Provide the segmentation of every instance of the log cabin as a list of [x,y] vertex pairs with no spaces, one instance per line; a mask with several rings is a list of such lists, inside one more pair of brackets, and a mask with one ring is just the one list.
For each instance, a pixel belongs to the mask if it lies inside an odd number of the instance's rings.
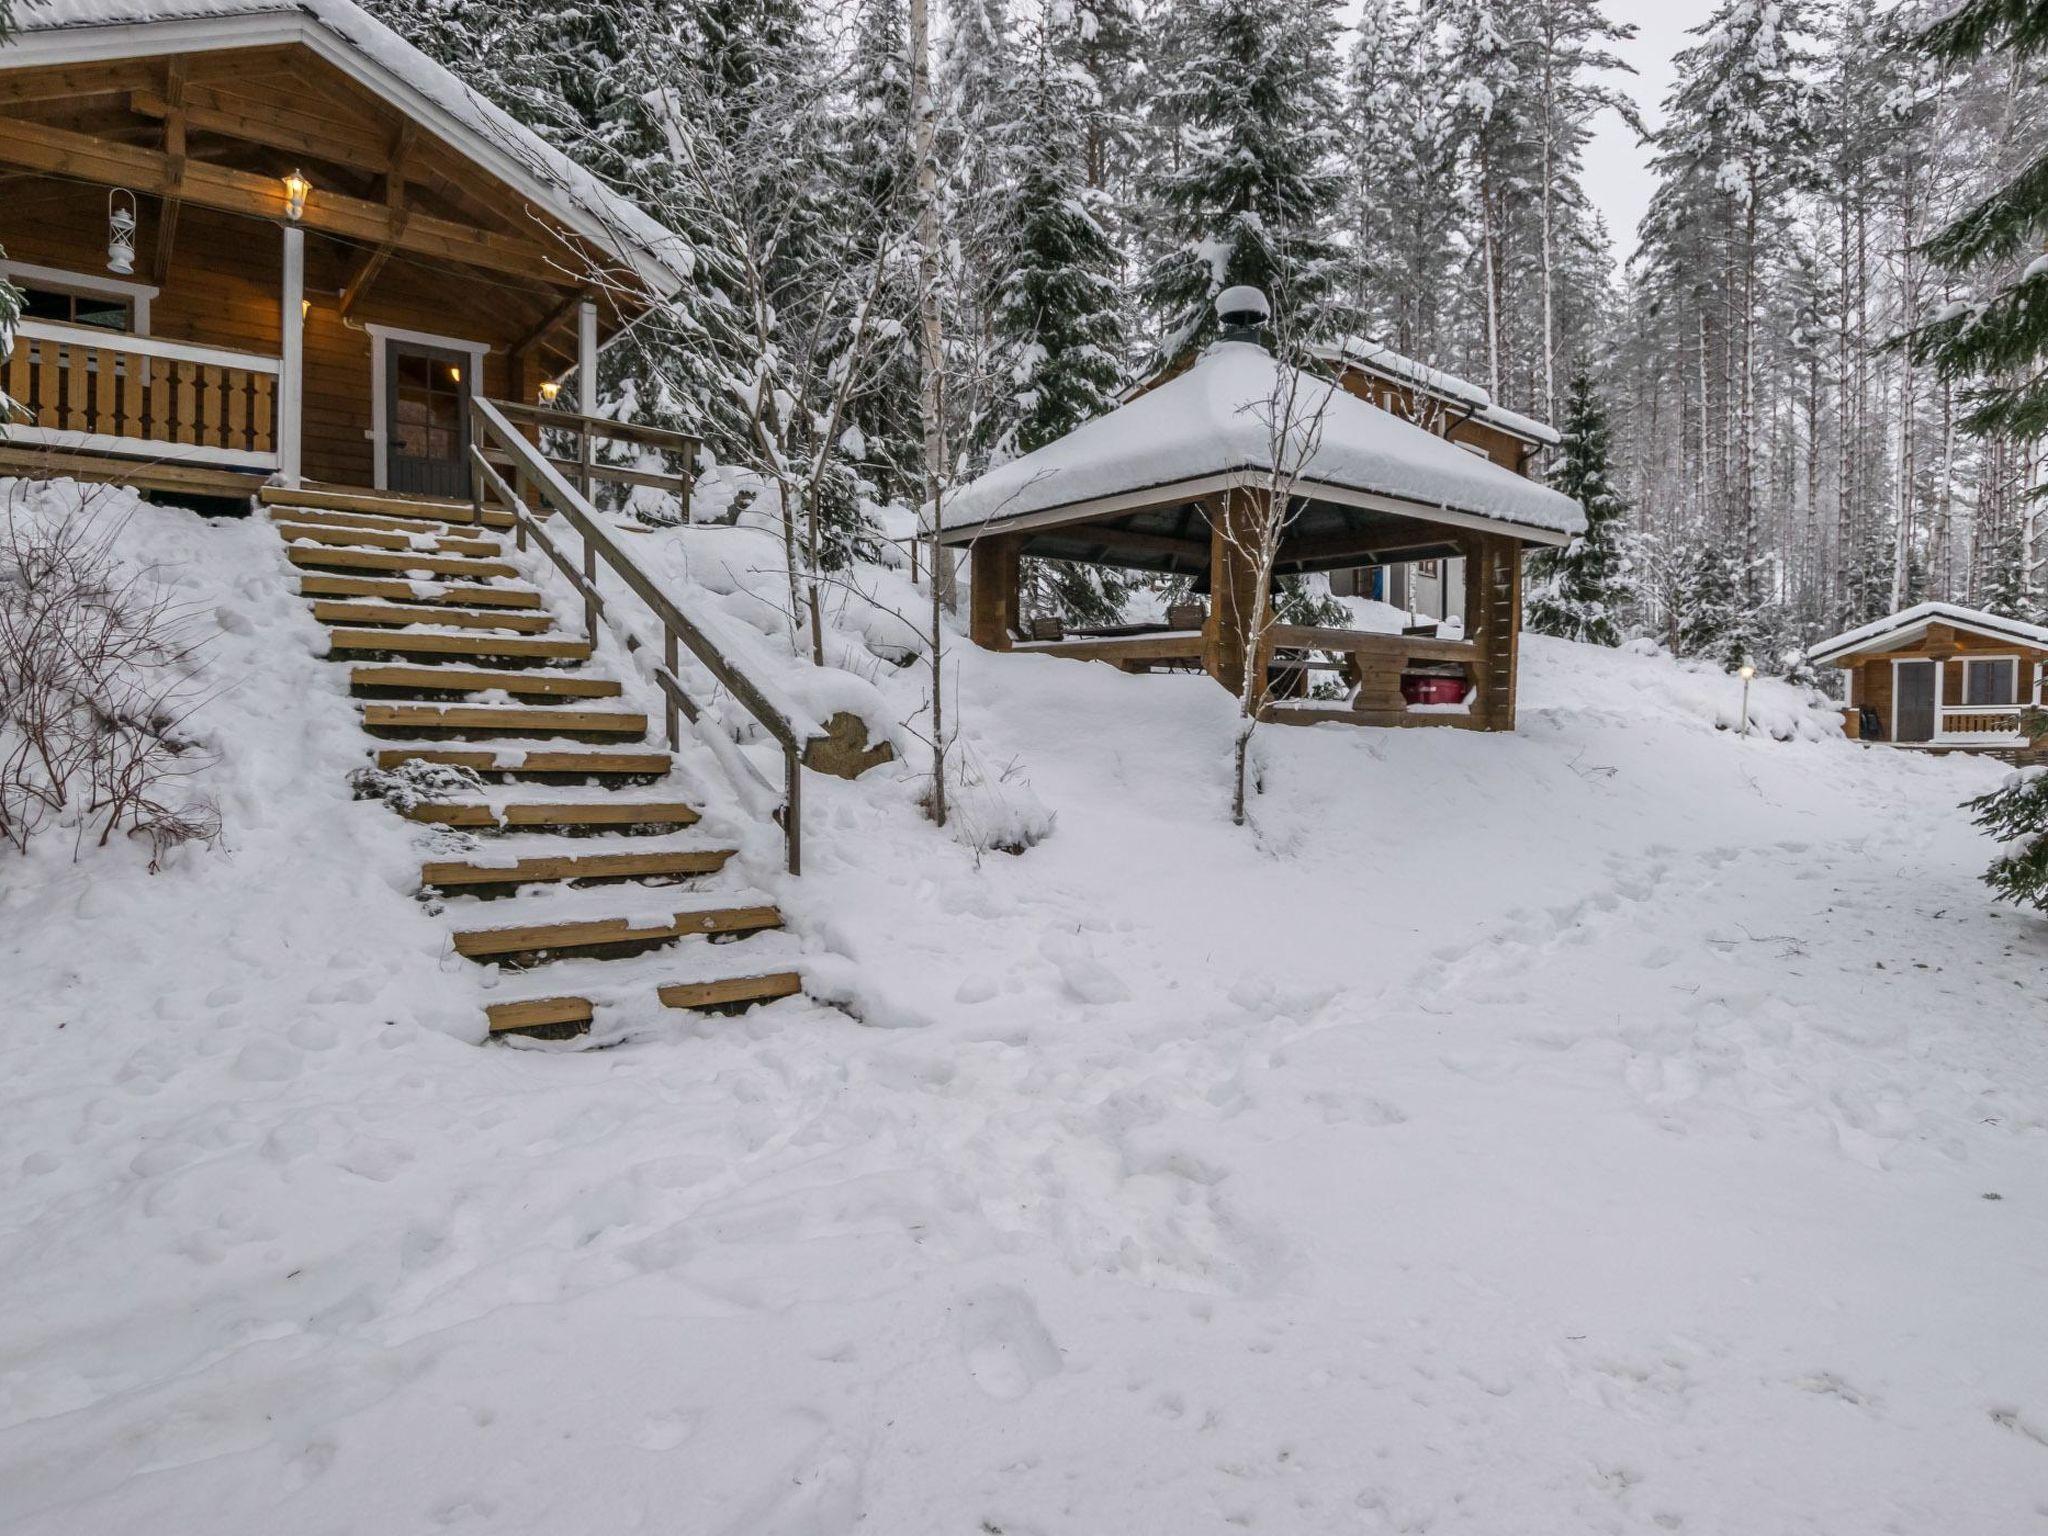
[[1921,751],[1991,753],[2007,757],[2040,756],[2043,744],[2032,742],[2026,724],[2043,706],[2044,671],[2048,671],[2048,628],[1944,602],[1926,602],[1821,641],[1808,650],[1813,663],[1840,668],[1847,678],[1844,727],[1851,738]]
[[[1261,716],[1285,723],[1453,726],[1498,732],[1514,729],[1524,548],[1562,545],[1584,529],[1583,509],[1563,495],[1369,400],[1334,371],[1309,372],[1275,358],[1261,337],[1267,306],[1256,290],[1231,289],[1218,300],[1222,337],[1186,365],[1128,394],[1116,409],[950,493],[941,504],[940,543],[970,552],[971,636],[983,648],[1106,661],[1128,671],[1198,668],[1235,693],[1253,676]],[[1400,635],[1273,622],[1270,585],[1258,581],[1267,529],[1278,529],[1269,576],[1377,568],[1426,560],[1463,562],[1467,624],[1455,635],[1426,624]],[[1022,557],[1061,559],[1187,578],[1201,601],[1175,605],[1164,622],[1052,637],[1028,625],[1020,607]],[[1316,671],[1336,673],[1337,688],[1310,688]]]
[[479,394],[528,405],[576,380],[572,401],[593,410],[598,349],[690,277],[688,245],[346,0],[44,0],[16,10],[18,34],[0,48],[0,271],[27,299],[0,388],[23,409],[0,426],[0,473],[73,475],[184,497],[244,499],[265,481],[466,498],[470,401]]

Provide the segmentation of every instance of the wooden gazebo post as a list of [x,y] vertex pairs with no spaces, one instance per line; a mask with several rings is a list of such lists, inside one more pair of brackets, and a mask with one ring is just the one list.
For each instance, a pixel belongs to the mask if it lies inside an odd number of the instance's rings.
[[991,534],[976,540],[970,549],[970,637],[978,647],[1005,652],[1012,647],[1012,631],[1020,622],[1020,590],[1021,586],[1020,541],[1016,535]]
[[1498,535],[1474,533],[1462,540],[1466,582],[1465,605],[1467,636],[1477,647],[1474,711],[1490,730],[1512,731],[1515,727],[1518,636],[1521,611],[1521,549],[1515,540]]
[[1203,630],[1203,668],[1235,696],[1242,696],[1247,640],[1263,627],[1265,594],[1259,589],[1256,550],[1260,528],[1257,498],[1265,493],[1239,488],[1208,497],[1204,504],[1210,526],[1210,611]]

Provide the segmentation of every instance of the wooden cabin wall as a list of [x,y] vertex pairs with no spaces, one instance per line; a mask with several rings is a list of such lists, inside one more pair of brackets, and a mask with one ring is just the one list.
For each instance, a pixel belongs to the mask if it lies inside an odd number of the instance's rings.
[[[1522,473],[1526,457],[1534,451],[1533,446],[1477,419],[1458,424],[1450,440],[1480,448],[1491,461],[1517,474]],[[1341,380],[1349,393],[1405,420],[1414,420],[1412,391],[1351,369],[1344,372]],[[1429,417],[1442,430],[1457,421],[1457,411],[1432,400],[1431,411],[1441,414]]]
[[[400,252],[392,257],[345,324],[338,312],[338,297],[362,255],[361,249],[309,232],[306,242],[305,388],[302,411],[302,468],[307,479],[368,488],[374,478],[372,343],[364,322],[492,343],[482,388],[494,398],[527,393],[508,361],[508,348],[524,336],[535,299],[522,292],[519,304],[499,304],[518,319],[487,320],[497,286],[488,276],[458,268],[427,267]],[[186,205],[181,211],[169,270],[151,304],[149,334],[160,339],[210,345],[277,357],[281,347],[282,232],[274,223]],[[13,260],[91,275],[106,275],[107,198],[103,188],[54,180],[21,203],[0,210],[0,247]],[[157,200],[144,196],[140,210],[135,273],[124,281],[148,284],[157,235]]]

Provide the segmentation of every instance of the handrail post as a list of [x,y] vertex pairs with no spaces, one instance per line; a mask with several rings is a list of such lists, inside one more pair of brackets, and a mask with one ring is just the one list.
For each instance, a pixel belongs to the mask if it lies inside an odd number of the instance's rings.
[[786,794],[785,798],[784,825],[788,872],[792,877],[801,875],[801,761],[799,752],[793,747],[785,747]]
[[[664,687],[663,693],[666,704],[666,731],[670,750],[674,752],[680,749],[680,710],[674,694]],[[671,679],[679,678],[679,637],[672,628],[664,624],[664,665]]]
[[599,619],[599,608],[596,596],[597,564],[597,554],[595,545],[586,534],[583,538],[583,568],[586,585],[584,597],[585,623],[585,638],[594,645],[596,641]]

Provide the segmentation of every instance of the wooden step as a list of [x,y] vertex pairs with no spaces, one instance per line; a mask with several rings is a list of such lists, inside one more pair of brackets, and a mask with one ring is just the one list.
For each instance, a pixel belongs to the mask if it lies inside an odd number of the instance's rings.
[[503,545],[493,538],[444,535],[423,530],[416,533],[392,532],[374,529],[310,525],[273,519],[273,525],[286,541],[311,539],[324,546],[379,549],[393,551],[421,550],[418,539],[429,539],[431,547],[420,552],[477,557],[489,557],[503,555]]
[[[793,971],[659,986],[656,994],[667,1008],[704,1010],[751,1005],[801,993],[802,978]],[[496,1034],[543,1028],[574,1034],[589,1026],[595,1014],[591,1000],[578,995],[502,1002],[487,1006],[490,1031]]]
[[427,625],[448,628],[499,629],[519,632],[531,636],[544,634],[555,627],[552,616],[543,611],[484,611],[462,608],[411,607],[398,604],[354,603],[343,601],[315,601],[312,609],[315,620],[332,625],[387,625],[396,630],[409,625]]
[[473,693],[500,690],[514,695],[541,698],[583,698],[618,697],[623,689],[617,680],[556,670],[540,669],[498,671],[455,666],[358,665],[349,672],[351,688],[398,689],[421,692]]
[[353,529],[410,534],[443,535],[472,539],[499,538],[497,533],[466,521],[390,516],[381,514],[317,510],[300,507],[280,506],[271,509],[272,521],[324,529]]
[[585,802],[513,803],[498,809],[486,804],[463,802],[428,802],[417,804],[403,814],[413,821],[459,828],[504,830],[600,828],[616,830],[632,827],[644,829],[684,827],[698,822],[699,812],[682,802],[646,802],[621,800]]
[[363,705],[363,722],[366,730],[407,732],[452,731],[476,734],[510,734],[538,736],[645,737],[648,716],[635,712],[487,705],[385,704],[371,703]]
[[435,605],[540,609],[545,604],[541,592],[528,588],[435,583],[433,590],[422,592],[415,583],[389,578],[350,576],[307,572],[299,578],[299,593],[304,597],[354,598],[378,598],[405,605]]
[[657,987],[657,996],[664,1006],[679,1009],[716,1009],[769,1001],[802,992],[802,978],[798,973],[786,971],[753,976],[742,976],[717,980],[662,985]]
[[744,906],[679,911],[665,922],[654,924],[623,918],[573,920],[457,931],[452,938],[456,952],[466,958],[482,960],[512,955],[538,955],[625,945],[649,946],[687,937],[749,933],[782,926],[781,914],[775,906]]
[[648,852],[625,851],[526,858],[504,866],[465,861],[433,861],[421,865],[422,885],[444,890],[478,886],[517,885],[584,880],[618,880],[659,877],[684,877],[717,873],[735,855],[732,849],[673,849]]
[[502,766],[499,755],[487,749],[474,750],[411,747],[380,750],[374,756],[379,767],[388,769],[410,761],[465,767],[479,773],[517,779],[547,775],[581,777],[659,777],[670,771],[672,761],[666,752],[611,752],[600,750],[524,751],[516,766]]
[[399,628],[390,630],[334,629],[329,632],[330,655],[345,660],[348,653],[364,652],[421,656],[451,656],[544,662],[581,662],[591,657],[590,642],[557,635],[508,636],[422,633]]
[[396,572],[424,572],[440,576],[462,577],[475,581],[516,578],[520,573],[517,567],[501,560],[473,559],[453,556],[361,550],[321,545],[287,544],[288,559],[294,566]]
[[[267,485],[257,493],[265,506],[309,508],[314,510],[363,512],[398,518],[420,518],[457,523],[475,522],[474,510],[467,502],[366,491],[347,491],[306,487],[290,488]],[[509,527],[514,523],[510,513],[488,508],[482,519],[484,526]]]

